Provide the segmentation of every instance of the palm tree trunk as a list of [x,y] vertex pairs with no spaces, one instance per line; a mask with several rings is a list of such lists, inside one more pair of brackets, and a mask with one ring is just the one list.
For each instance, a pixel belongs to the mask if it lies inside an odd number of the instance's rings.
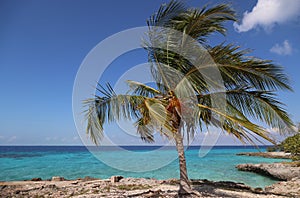
[[189,181],[187,172],[185,155],[184,150],[183,139],[180,130],[177,130],[177,133],[175,133],[175,138],[176,146],[178,154],[179,159],[180,177],[179,190],[178,194],[180,198],[181,197],[185,195],[193,193],[192,192],[192,191]]

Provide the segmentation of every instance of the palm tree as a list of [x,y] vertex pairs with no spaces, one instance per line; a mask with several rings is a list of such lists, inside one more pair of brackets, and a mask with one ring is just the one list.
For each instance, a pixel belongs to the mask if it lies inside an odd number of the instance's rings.
[[[197,129],[202,130],[204,125],[217,127],[244,142],[254,143],[258,136],[272,142],[266,129],[251,120],[256,120],[271,127],[277,127],[282,133],[290,129],[293,125],[281,102],[276,97],[276,90],[291,90],[287,76],[283,73],[283,68],[269,61],[247,56],[248,50],[242,50],[233,44],[223,44],[212,46],[207,42],[208,37],[215,33],[226,34],[224,23],[228,21],[236,21],[235,13],[229,5],[221,4],[210,8],[206,7],[199,9],[186,7],[182,2],[172,1],[167,4],[161,5],[159,9],[147,22],[149,29],[148,36],[143,43],[145,49],[148,53],[149,61],[151,65],[151,73],[156,83],[153,87],[135,81],[128,81],[130,88],[129,94],[117,95],[109,83],[104,87],[99,85],[98,90],[100,94],[86,101],[87,109],[86,115],[87,119],[87,133],[97,145],[103,136],[103,125],[120,119],[135,120],[137,132],[145,142],[154,142],[154,132],[157,132],[175,142],[178,154],[180,171],[180,182],[179,195],[188,194],[192,192],[187,172],[183,140],[193,138]],[[207,67],[202,60],[207,58],[208,55],[217,68],[222,78],[223,89],[217,86],[217,82],[204,72]],[[207,52],[196,58],[195,47],[187,38],[193,38]],[[212,99],[223,95],[226,104],[222,110],[214,104]]]

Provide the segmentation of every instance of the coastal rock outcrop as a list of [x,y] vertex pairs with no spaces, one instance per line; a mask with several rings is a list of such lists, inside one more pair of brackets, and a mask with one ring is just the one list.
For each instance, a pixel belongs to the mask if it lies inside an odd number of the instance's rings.
[[294,178],[300,178],[300,167],[294,166],[292,165],[294,164],[284,163],[273,163],[269,164],[267,163],[264,163],[260,164],[240,164],[236,166],[237,169],[242,171],[246,171],[253,172],[263,175],[275,178],[281,180],[285,181],[290,180]]

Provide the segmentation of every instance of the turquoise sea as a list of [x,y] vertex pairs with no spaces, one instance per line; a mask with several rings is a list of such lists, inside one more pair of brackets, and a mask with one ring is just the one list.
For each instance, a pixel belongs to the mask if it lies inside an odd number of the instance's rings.
[[[90,147],[95,151],[91,153],[86,147],[82,146],[0,146],[0,181],[28,180],[37,177],[44,179],[48,179],[54,176],[62,176],[68,179],[74,179],[88,176],[105,179],[113,175],[121,175],[125,177],[139,177],[163,179],[174,178],[179,178],[177,158],[168,164],[153,170],[143,172],[147,166],[160,163],[169,156],[176,155],[176,151],[174,147],[165,147],[161,149],[157,146],[124,146],[121,150],[114,147],[101,147],[98,149],[95,147]],[[242,163],[260,163],[264,162],[269,163],[283,161],[283,159],[270,159],[258,157],[238,156],[236,154],[242,152],[259,152],[255,147],[247,146],[215,146],[204,156],[199,156],[199,147],[191,146],[186,151],[188,174],[191,179],[206,179],[216,181],[227,181],[242,182],[253,187],[263,187],[273,184],[277,180],[251,173],[238,171],[235,166]],[[116,169],[95,157],[97,155],[101,156],[100,159],[112,159],[113,163],[117,166],[134,168],[137,172]],[[265,151],[265,147],[260,147],[260,151]]]

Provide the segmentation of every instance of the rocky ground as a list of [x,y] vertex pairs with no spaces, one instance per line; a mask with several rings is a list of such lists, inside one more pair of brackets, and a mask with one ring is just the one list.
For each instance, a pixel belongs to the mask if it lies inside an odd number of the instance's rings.
[[279,182],[265,188],[265,192],[272,192],[273,194],[277,194],[282,196],[283,195],[289,197],[300,197],[300,179],[298,178],[294,178],[288,181],[285,181]]
[[[178,184],[178,180],[174,179],[166,180],[161,180],[138,178],[124,178],[115,176],[107,180],[103,180],[88,178],[67,181],[63,178],[59,177],[53,177],[51,181],[42,181],[38,178],[32,179],[36,181],[1,182],[0,183],[0,197],[62,197],[92,198],[109,197],[111,198],[116,197],[156,197],[169,198],[177,197]],[[226,182],[215,182],[204,180],[193,180],[192,185],[195,190],[199,192],[198,195],[194,195],[190,197],[221,197],[250,198],[255,197],[260,198],[283,197],[296,197],[296,194],[282,194],[281,192],[283,188],[280,189],[276,186],[265,189],[253,189],[250,187],[240,183]]]

